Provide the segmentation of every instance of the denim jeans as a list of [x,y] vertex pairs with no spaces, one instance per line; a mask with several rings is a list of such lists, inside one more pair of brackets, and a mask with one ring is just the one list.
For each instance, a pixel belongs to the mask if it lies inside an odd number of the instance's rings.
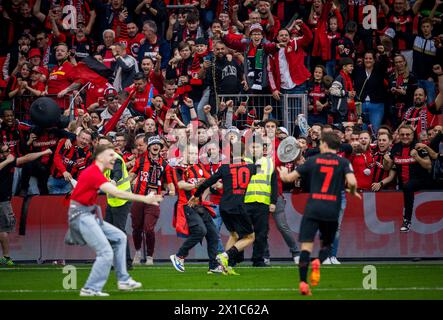
[[[288,224],[285,213],[285,208],[286,202],[283,196],[279,196],[277,200],[275,212],[270,214],[272,217],[276,225],[278,230],[282,236],[288,247],[292,257],[294,257],[300,254],[297,244],[293,235],[293,233]],[[270,258],[269,245],[267,241],[264,256],[266,258]]]
[[435,84],[433,81],[423,80],[418,80],[417,82],[419,89],[420,87],[425,89],[427,93],[427,104],[431,104],[435,100],[436,96]]
[[72,189],[72,187],[71,183],[67,181],[63,178],[58,179],[51,176],[48,179],[48,183],[47,183],[49,194],[65,194],[69,193]]
[[220,209],[219,205],[215,205],[214,210],[216,214],[216,217],[213,217],[212,219],[216,227],[217,233],[218,231],[218,238],[217,253],[220,253],[224,252],[224,248],[223,243],[220,236],[220,232],[222,225],[223,222],[221,217],[220,214]]
[[339,216],[338,225],[334,241],[332,247],[331,256],[337,257],[337,254],[340,238],[340,231],[341,225],[343,218],[344,213],[346,206],[346,192],[344,191],[343,190],[341,196],[342,196],[340,212],[339,211]]
[[327,73],[327,74],[335,79],[336,75],[336,61],[334,60],[328,60],[325,65]]
[[384,113],[384,105],[383,103],[379,103],[363,102],[362,107],[362,112],[368,114],[368,118],[371,125],[372,124],[373,133],[375,133],[376,134],[378,129],[379,129],[383,119]]
[[127,272],[126,259],[126,251],[127,237],[121,230],[104,221],[101,224],[94,214],[81,214],[79,217],[80,221],[79,226],[81,234],[87,245],[95,251],[97,256],[84,288],[100,291],[102,290],[109,276],[112,264],[114,266],[118,281],[127,281],[130,277]]

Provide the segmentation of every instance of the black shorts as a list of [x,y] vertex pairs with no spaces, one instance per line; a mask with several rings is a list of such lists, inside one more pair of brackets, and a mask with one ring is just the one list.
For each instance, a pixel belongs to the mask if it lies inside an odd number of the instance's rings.
[[247,235],[251,234],[254,232],[252,223],[248,215],[247,216],[241,206],[238,213],[229,213],[223,210],[220,210],[220,215],[226,227],[229,232],[236,232],[240,239]]
[[320,238],[325,246],[331,245],[334,240],[338,226],[338,221],[328,221],[320,220],[304,216],[303,217],[301,223],[299,237],[299,241],[303,243],[304,242],[313,242],[315,238],[317,231],[320,231]]

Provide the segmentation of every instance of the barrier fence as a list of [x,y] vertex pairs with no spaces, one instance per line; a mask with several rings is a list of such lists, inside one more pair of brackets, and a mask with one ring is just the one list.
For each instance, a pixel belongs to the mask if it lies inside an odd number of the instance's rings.
[[[403,192],[363,193],[363,199],[359,200],[354,197],[348,197],[348,202],[340,232],[341,238],[338,253],[338,258],[413,258],[417,257],[430,258],[443,258],[443,191],[416,193],[412,229],[409,233],[400,233],[399,229],[402,223],[403,201]],[[31,199],[26,212],[26,223],[22,219],[23,198],[14,197],[12,201],[13,208],[18,220],[16,232],[10,234],[10,247],[12,257],[18,261],[39,261],[64,259],[69,260],[87,260],[95,258],[93,252],[86,247],[65,245],[63,240],[67,229],[67,207],[64,196],[36,196]],[[168,196],[161,204],[161,213],[156,228],[156,243],[154,259],[168,259],[169,255],[176,252],[183,240],[177,237],[171,222],[176,198]],[[286,204],[285,214],[290,228],[297,240],[303,210],[307,199],[307,194],[285,194]],[[271,258],[290,258],[289,250],[275,226],[274,222],[270,219],[269,245]],[[202,245],[197,245],[190,253],[189,259],[207,259],[206,242]],[[133,249],[131,222],[128,218],[127,231],[132,253]],[[221,235],[224,243],[228,237],[228,233],[223,225]],[[99,203],[104,209],[106,202],[105,196],[99,196]],[[251,248],[246,250],[246,259],[251,258]],[[19,234],[19,225],[22,225],[21,231],[22,235]]]
[[[297,118],[299,114],[303,114],[307,116],[308,109],[307,102],[307,94],[282,94],[279,101],[274,99],[272,95],[244,94],[233,94],[231,95],[219,95],[220,101],[226,102],[230,100],[234,101],[234,107],[238,107],[242,103],[246,105],[247,109],[246,114],[234,124],[241,128],[245,127],[247,123],[252,121],[251,117],[247,114],[252,114],[255,116],[255,120],[262,120],[264,113],[264,108],[269,105],[273,107],[273,110],[270,116],[270,118],[278,120],[282,126],[286,127],[291,135],[294,133],[295,126],[297,125]],[[225,126],[225,121],[221,123]]]

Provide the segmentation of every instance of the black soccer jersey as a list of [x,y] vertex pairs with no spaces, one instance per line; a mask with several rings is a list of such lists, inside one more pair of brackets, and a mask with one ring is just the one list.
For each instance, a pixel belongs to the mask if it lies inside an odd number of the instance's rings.
[[229,213],[236,214],[240,214],[238,207],[242,205],[244,201],[244,196],[251,177],[256,173],[256,165],[243,162],[242,163],[232,164],[224,164],[220,166],[216,173],[204,182],[196,191],[195,196],[198,197],[209,187],[214,184],[219,180],[222,179],[223,188],[224,192],[220,201],[220,208]]
[[345,186],[345,175],[353,172],[352,166],[348,160],[333,153],[323,153],[310,158],[302,165],[296,168],[302,179],[308,182],[310,195],[303,215],[320,220],[331,221],[338,219],[340,209],[342,193]]

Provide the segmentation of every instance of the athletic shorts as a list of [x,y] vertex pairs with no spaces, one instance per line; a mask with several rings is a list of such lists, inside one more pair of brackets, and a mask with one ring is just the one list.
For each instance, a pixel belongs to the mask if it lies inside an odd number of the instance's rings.
[[16,223],[16,219],[12,209],[10,201],[5,201],[7,202],[0,202],[0,232],[7,232],[9,233],[14,231],[15,229]]
[[248,215],[247,216],[241,206],[238,214],[228,213],[224,210],[220,210],[220,215],[226,227],[229,232],[236,232],[240,239],[247,235],[251,234],[254,232],[252,223]]
[[328,221],[320,220],[304,216],[303,217],[301,223],[299,237],[299,242],[313,242],[315,238],[317,231],[320,231],[320,238],[325,246],[332,244],[334,240],[338,226],[338,221]]

